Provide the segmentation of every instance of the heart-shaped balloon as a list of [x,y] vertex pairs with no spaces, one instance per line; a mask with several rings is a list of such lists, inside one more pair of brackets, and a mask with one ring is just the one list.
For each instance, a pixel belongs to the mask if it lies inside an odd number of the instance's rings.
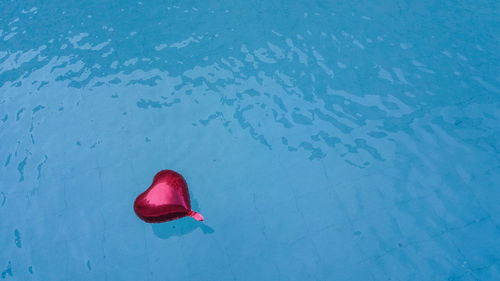
[[159,223],[173,220],[187,216],[190,216],[199,221],[205,220],[202,215],[191,210],[191,206],[189,193],[186,181],[179,173],[171,170],[164,170],[157,173],[154,178],[151,186],[144,192],[137,197],[134,203],[134,210],[138,217],[144,221],[150,223]]

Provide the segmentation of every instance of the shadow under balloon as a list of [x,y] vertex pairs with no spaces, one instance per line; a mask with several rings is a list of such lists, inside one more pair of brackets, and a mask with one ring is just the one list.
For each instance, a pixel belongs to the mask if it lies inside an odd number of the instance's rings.
[[[153,232],[158,238],[163,239],[167,239],[173,236],[181,236],[190,233],[199,228],[205,234],[210,234],[214,232],[214,230],[203,222],[194,219],[190,217],[186,217],[169,222],[154,224],[152,224],[152,228]],[[199,209],[196,200],[192,200],[192,210],[198,211]]]

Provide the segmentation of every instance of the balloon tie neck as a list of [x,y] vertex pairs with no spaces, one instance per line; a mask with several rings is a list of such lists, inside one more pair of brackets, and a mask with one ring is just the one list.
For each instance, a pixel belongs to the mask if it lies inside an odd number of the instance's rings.
[[200,213],[192,211],[191,209],[188,214],[188,216],[192,217],[197,220],[199,221],[203,221],[204,219],[203,215],[200,214]]

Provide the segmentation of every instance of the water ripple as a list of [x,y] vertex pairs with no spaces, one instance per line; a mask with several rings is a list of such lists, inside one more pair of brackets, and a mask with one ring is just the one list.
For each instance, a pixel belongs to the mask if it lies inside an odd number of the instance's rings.
[[[381,279],[478,278],[483,274],[498,275],[496,247],[500,212],[493,187],[498,181],[500,162],[500,58],[498,47],[499,6],[492,1],[422,4],[399,1],[379,3],[325,1],[284,3],[275,1],[247,2],[223,7],[214,1],[153,4],[138,2],[121,5],[109,1],[81,3],[63,2],[41,6],[27,1],[0,3],[0,161],[1,208],[6,211],[41,208],[48,213],[28,215],[40,229],[63,227],[56,240],[63,241],[59,248],[80,255],[84,269],[105,275],[106,250],[98,255],[85,247],[109,248],[115,238],[105,236],[111,227],[125,242],[124,230],[101,214],[126,209],[125,203],[133,199],[126,196],[98,207],[96,202],[111,197],[102,181],[130,195],[129,184],[108,177],[111,169],[142,172],[165,165],[164,155],[183,168],[186,158],[204,154],[212,166],[199,164],[214,175],[222,159],[215,159],[219,149],[262,149],[262,156],[239,160],[242,166],[271,168],[270,159],[277,156],[283,167],[308,170],[307,180],[324,183],[314,185],[284,171],[278,186],[252,179],[243,185],[240,177],[231,184],[238,204],[261,195],[260,185],[288,212],[272,209],[275,202],[265,201],[248,219],[258,230],[234,227],[240,232],[257,234],[252,243],[271,246],[274,256],[244,248],[256,257],[270,255],[268,264],[276,264],[270,273],[284,278],[288,268],[279,262],[280,247],[308,247],[314,258],[307,262],[294,260],[300,269],[311,274],[295,278],[327,280],[338,272],[328,263],[331,247],[316,247],[315,243],[339,236],[351,267],[368,264],[367,276],[356,276],[349,279]],[[29,228],[18,226],[16,219],[5,216],[8,236],[14,231],[14,245],[4,262],[2,277],[23,278],[17,263],[23,257],[19,252],[45,239],[34,240]],[[68,198],[85,205],[92,223],[82,219],[78,235],[69,231],[72,226],[62,210],[70,210],[74,217],[83,218],[82,211],[69,208]],[[196,225],[164,235],[165,229],[153,228],[154,234],[168,242],[199,230]],[[311,215],[301,199],[310,197],[319,201],[318,210],[336,217],[322,217],[319,211]],[[230,205],[228,191],[214,187],[212,196]],[[95,245],[83,244],[86,235],[97,233],[104,238]],[[267,217],[287,214],[279,226]],[[290,216],[308,226],[299,231],[290,220]],[[38,274],[26,261],[25,273]],[[43,199],[64,201],[59,204],[45,204]],[[490,244],[476,242],[471,248],[464,237]],[[214,237],[211,245],[228,245]],[[311,187],[302,194],[295,185]],[[214,260],[220,268],[228,267],[224,261]],[[120,256],[139,252],[127,248]],[[211,236],[225,232],[223,224]],[[56,218],[52,224],[46,221],[49,213]],[[275,244],[275,237],[291,238]],[[230,266],[243,267],[233,258]],[[74,199],[93,197],[88,203]],[[225,162],[239,156],[227,154]],[[89,180],[87,190],[78,185]],[[324,174],[316,175],[319,167],[324,167]],[[205,174],[192,180],[206,180]],[[428,246],[435,250],[420,253]]]

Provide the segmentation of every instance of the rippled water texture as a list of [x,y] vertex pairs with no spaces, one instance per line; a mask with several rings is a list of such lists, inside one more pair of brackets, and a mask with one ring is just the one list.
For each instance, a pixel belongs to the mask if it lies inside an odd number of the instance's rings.
[[[500,5],[498,1],[257,1],[224,2],[210,1],[147,1],[141,2],[105,1],[1,1],[0,7],[0,277],[16,280],[500,280]],[[183,173],[190,187],[194,208],[206,217],[204,224],[188,218],[152,226],[141,222],[132,211],[133,199],[151,184],[153,174],[166,167]]]

